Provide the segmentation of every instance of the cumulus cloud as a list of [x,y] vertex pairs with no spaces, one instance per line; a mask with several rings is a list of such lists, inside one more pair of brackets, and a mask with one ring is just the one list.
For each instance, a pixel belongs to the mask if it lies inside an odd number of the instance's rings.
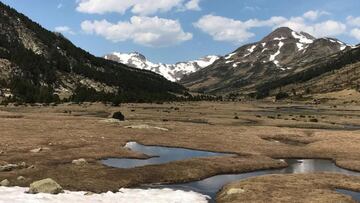
[[215,40],[220,41],[224,41],[233,42],[238,44],[248,40],[250,38],[254,36],[254,34],[248,31],[246,26],[244,22],[224,17],[211,15],[208,15],[204,16],[195,23],[194,26],[200,29],[204,32],[210,34],[213,38]]
[[200,5],[199,7],[200,0],[191,0],[185,4],[186,9],[190,10],[194,10],[198,11],[201,10]]
[[247,41],[256,34],[250,31],[252,28],[261,27],[271,27],[274,29],[280,27],[288,27],[296,31],[304,31],[316,37],[335,36],[342,34],[346,32],[346,25],[342,22],[330,20],[318,22],[313,22],[321,15],[329,14],[327,12],[319,11],[308,11],[303,16],[287,18],[280,16],[275,16],[265,20],[251,19],[244,21],[213,15],[206,15],[200,18],[194,25],[195,27],[212,36],[214,40],[231,42],[237,44]]
[[358,17],[348,16],[347,19],[347,23],[351,26],[360,27],[360,17]]
[[352,29],[350,33],[350,35],[360,41],[360,29],[356,28],[354,29]]
[[133,13],[137,15],[151,15],[160,12],[166,12],[171,10],[175,8],[183,8],[180,10],[200,10],[199,4],[199,0],[77,0],[77,11],[85,13],[98,14],[102,14],[112,12],[116,12],[122,14],[129,10]]
[[313,10],[311,10],[309,11],[305,13],[304,13],[303,17],[310,20],[317,20],[320,16],[327,15],[331,14],[325,11]]
[[185,41],[192,39],[192,34],[184,32],[179,22],[175,20],[159,18],[159,17],[132,16],[129,22],[125,22],[121,21],[115,24],[109,22],[105,20],[97,21],[85,21],[81,23],[81,28],[86,32],[91,34],[95,34],[103,37],[111,41],[116,42],[120,42],[130,40],[138,44],[151,47],[164,47],[178,44]]
[[75,35],[75,32],[73,31],[72,30],[70,27],[66,26],[58,26],[53,29],[57,32],[59,32],[64,34],[68,34]]

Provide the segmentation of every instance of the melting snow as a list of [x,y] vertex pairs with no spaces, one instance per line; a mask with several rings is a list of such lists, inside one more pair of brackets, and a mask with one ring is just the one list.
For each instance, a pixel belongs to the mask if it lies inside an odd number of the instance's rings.
[[299,42],[305,44],[310,44],[314,42],[314,40],[310,39],[303,35],[299,34],[294,31],[293,30],[292,34],[294,38],[299,39]]
[[297,47],[298,47],[298,51],[300,51],[304,49],[304,44],[300,43],[296,43]]
[[232,53],[228,55],[224,58],[227,60],[229,59],[237,53]]
[[141,203],[145,202],[150,203],[186,203],[191,202],[202,203],[206,203],[209,197],[192,191],[186,191],[167,189],[120,189],[118,193],[114,193],[110,192],[100,194],[86,195],[85,196],[86,192],[75,192],[65,191],[65,193],[56,195],[44,194],[26,194],[25,192],[29,188],[15,187],[0,187],[0,202],[23,203],[61,203],[65,202],[88,203],[104,203],[108,202],[121,203]]
[[229,60],[224,63],[228,64],[234,62],[233,60]]
[[238,62],[236,63],[234,63],[233,66],[235,68],[239,65],[237,64],[241,64]]
[[270,54],[270,58],[269,61],[273,61],[276,66],[279,66],[279,61],[275,60],[277,56],[281,53],[281,49],[284,44],[281,40],[278,45],[278,50],[275,54],[271,55]]
[[258,46],[254,45],[253,46],[246,50],[249,52],[243,56],[246,57],[253,53],[255,49],[255,48]]
[[272,40],[276,41],[274,40],[280,40],[280,41],[285,39],[287,38],[280,36],[282,37],[276,37]]
[[266,45],[266,43],[262,43],[262,47],[265,47]]

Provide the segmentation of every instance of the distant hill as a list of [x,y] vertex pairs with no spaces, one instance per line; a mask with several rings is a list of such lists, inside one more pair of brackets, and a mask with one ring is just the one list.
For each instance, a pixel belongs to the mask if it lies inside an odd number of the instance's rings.
[[10,100],[28,102],[47,102],[58,101],[61,99],[75,101],[129,101],[133,102],[175,100],[186,92],[185,88],[178,84],[170,82],[163,77],[150,71],[135,69],[128,66],[96,57],[75,46],[68,40],[60,34],[51,32],[45,29],[22,14],[0,2],[0,97]]
[[184,78],[179,82],[194,91],[219,95],[236,95],[240,97],[252,97],[263,98],[270,95],[276,94],[282,86],[302,82],[300,78],[305,74],[308,80],[332,70],[342,68],[329,65],[332,64],[337,64],[337,61],[342,61],[340,65],[345,65],[352,60],[346,57],[347,53],[356,61],[357,56],[356,47],[348,45],[334,38],[316,38],[307,33],[299,32],[283,27],[275,30],[267,36],[258,42],[242,46],[231,54],[221,58],[211,65]]
[[184,76],[198,71],[212,64],[221,57],[218,56],[210,55],[196,60],[185,62],[181,62],[174,64],[153,63],[147,60],[146,57],[139,53],[133,52],[135,53],[121,53],[115,52],[105,56],[104,58],[128,65],[132,67],[151,71],[159,74],[163,76],[169,80],[175,82],[181,80]]

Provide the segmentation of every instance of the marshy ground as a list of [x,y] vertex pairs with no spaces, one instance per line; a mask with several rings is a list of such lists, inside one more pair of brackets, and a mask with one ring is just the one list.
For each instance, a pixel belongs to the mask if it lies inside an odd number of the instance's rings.
[[[45,178],[52,178],[66,189],[97,192],[116,191],[122,187],[137,187],[144,184],[159,183],[174,183],[194,181],[220,174],[238,173],[266,169],[286,167],[285,163],[277,160],[283,158],[306,158],[331,159],[340,167],[360,172],[360,105],[353,104],[310,105],[291,103],[190,102],[186,103],[142,104],[125,104],[120,107],[113,107],[100,104],[64,104],[56,106],[15,106],[0,107],[0,166],[7,163],[14,164],[25,162],[27,166],[0,173],[0,180],[7,179],[14,185],[27,187],[31,182]],[[352,202],[351,198],[334,191],[336,187],[360,192],[360,178],[338,174],[320,173],[318,174],[274,175],[253,178],[227,185],[218,195],[218,202],[261,202],[265,201],[282,202],[330,202]],[[239,156],[224,156],[199,158],[178,161],[160,165],[152,165],[129,169],[105,167],[99,160],[112,157],[145,158],[147,157],[122,147],[129,141],[135,141],[141,144],[178,147],[219,152],[235,153]],[[108,118],[114,111],[122,111],[127,120],[121,123]],[[90,163],[83,165],[74,165],[72,160],[85,158]],[[17,180],[20,175],[26,179]]]

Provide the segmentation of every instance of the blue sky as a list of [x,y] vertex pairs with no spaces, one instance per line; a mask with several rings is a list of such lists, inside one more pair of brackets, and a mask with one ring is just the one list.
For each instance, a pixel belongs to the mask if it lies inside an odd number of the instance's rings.
[[211,54],[224,55],[244,44],[256,41],[261,39],[275,28],[281,26],[288,26],[298,31],[302,30],[318,37],[328,36],[337,38],[349,44],[358,44],[360,40],[360,0],[304,0],[300,1],[290,0],[162,0],[161,4],[159,0],[53,0],[49,1],[39,0],[0,0],[4,3],[13,7],[48,29],[60,31],[76,45],[95,55],[100,56],[114,51],[121,52],[128,52],[137,51],[145,55],[150,61],[169,63],[194,59]]

